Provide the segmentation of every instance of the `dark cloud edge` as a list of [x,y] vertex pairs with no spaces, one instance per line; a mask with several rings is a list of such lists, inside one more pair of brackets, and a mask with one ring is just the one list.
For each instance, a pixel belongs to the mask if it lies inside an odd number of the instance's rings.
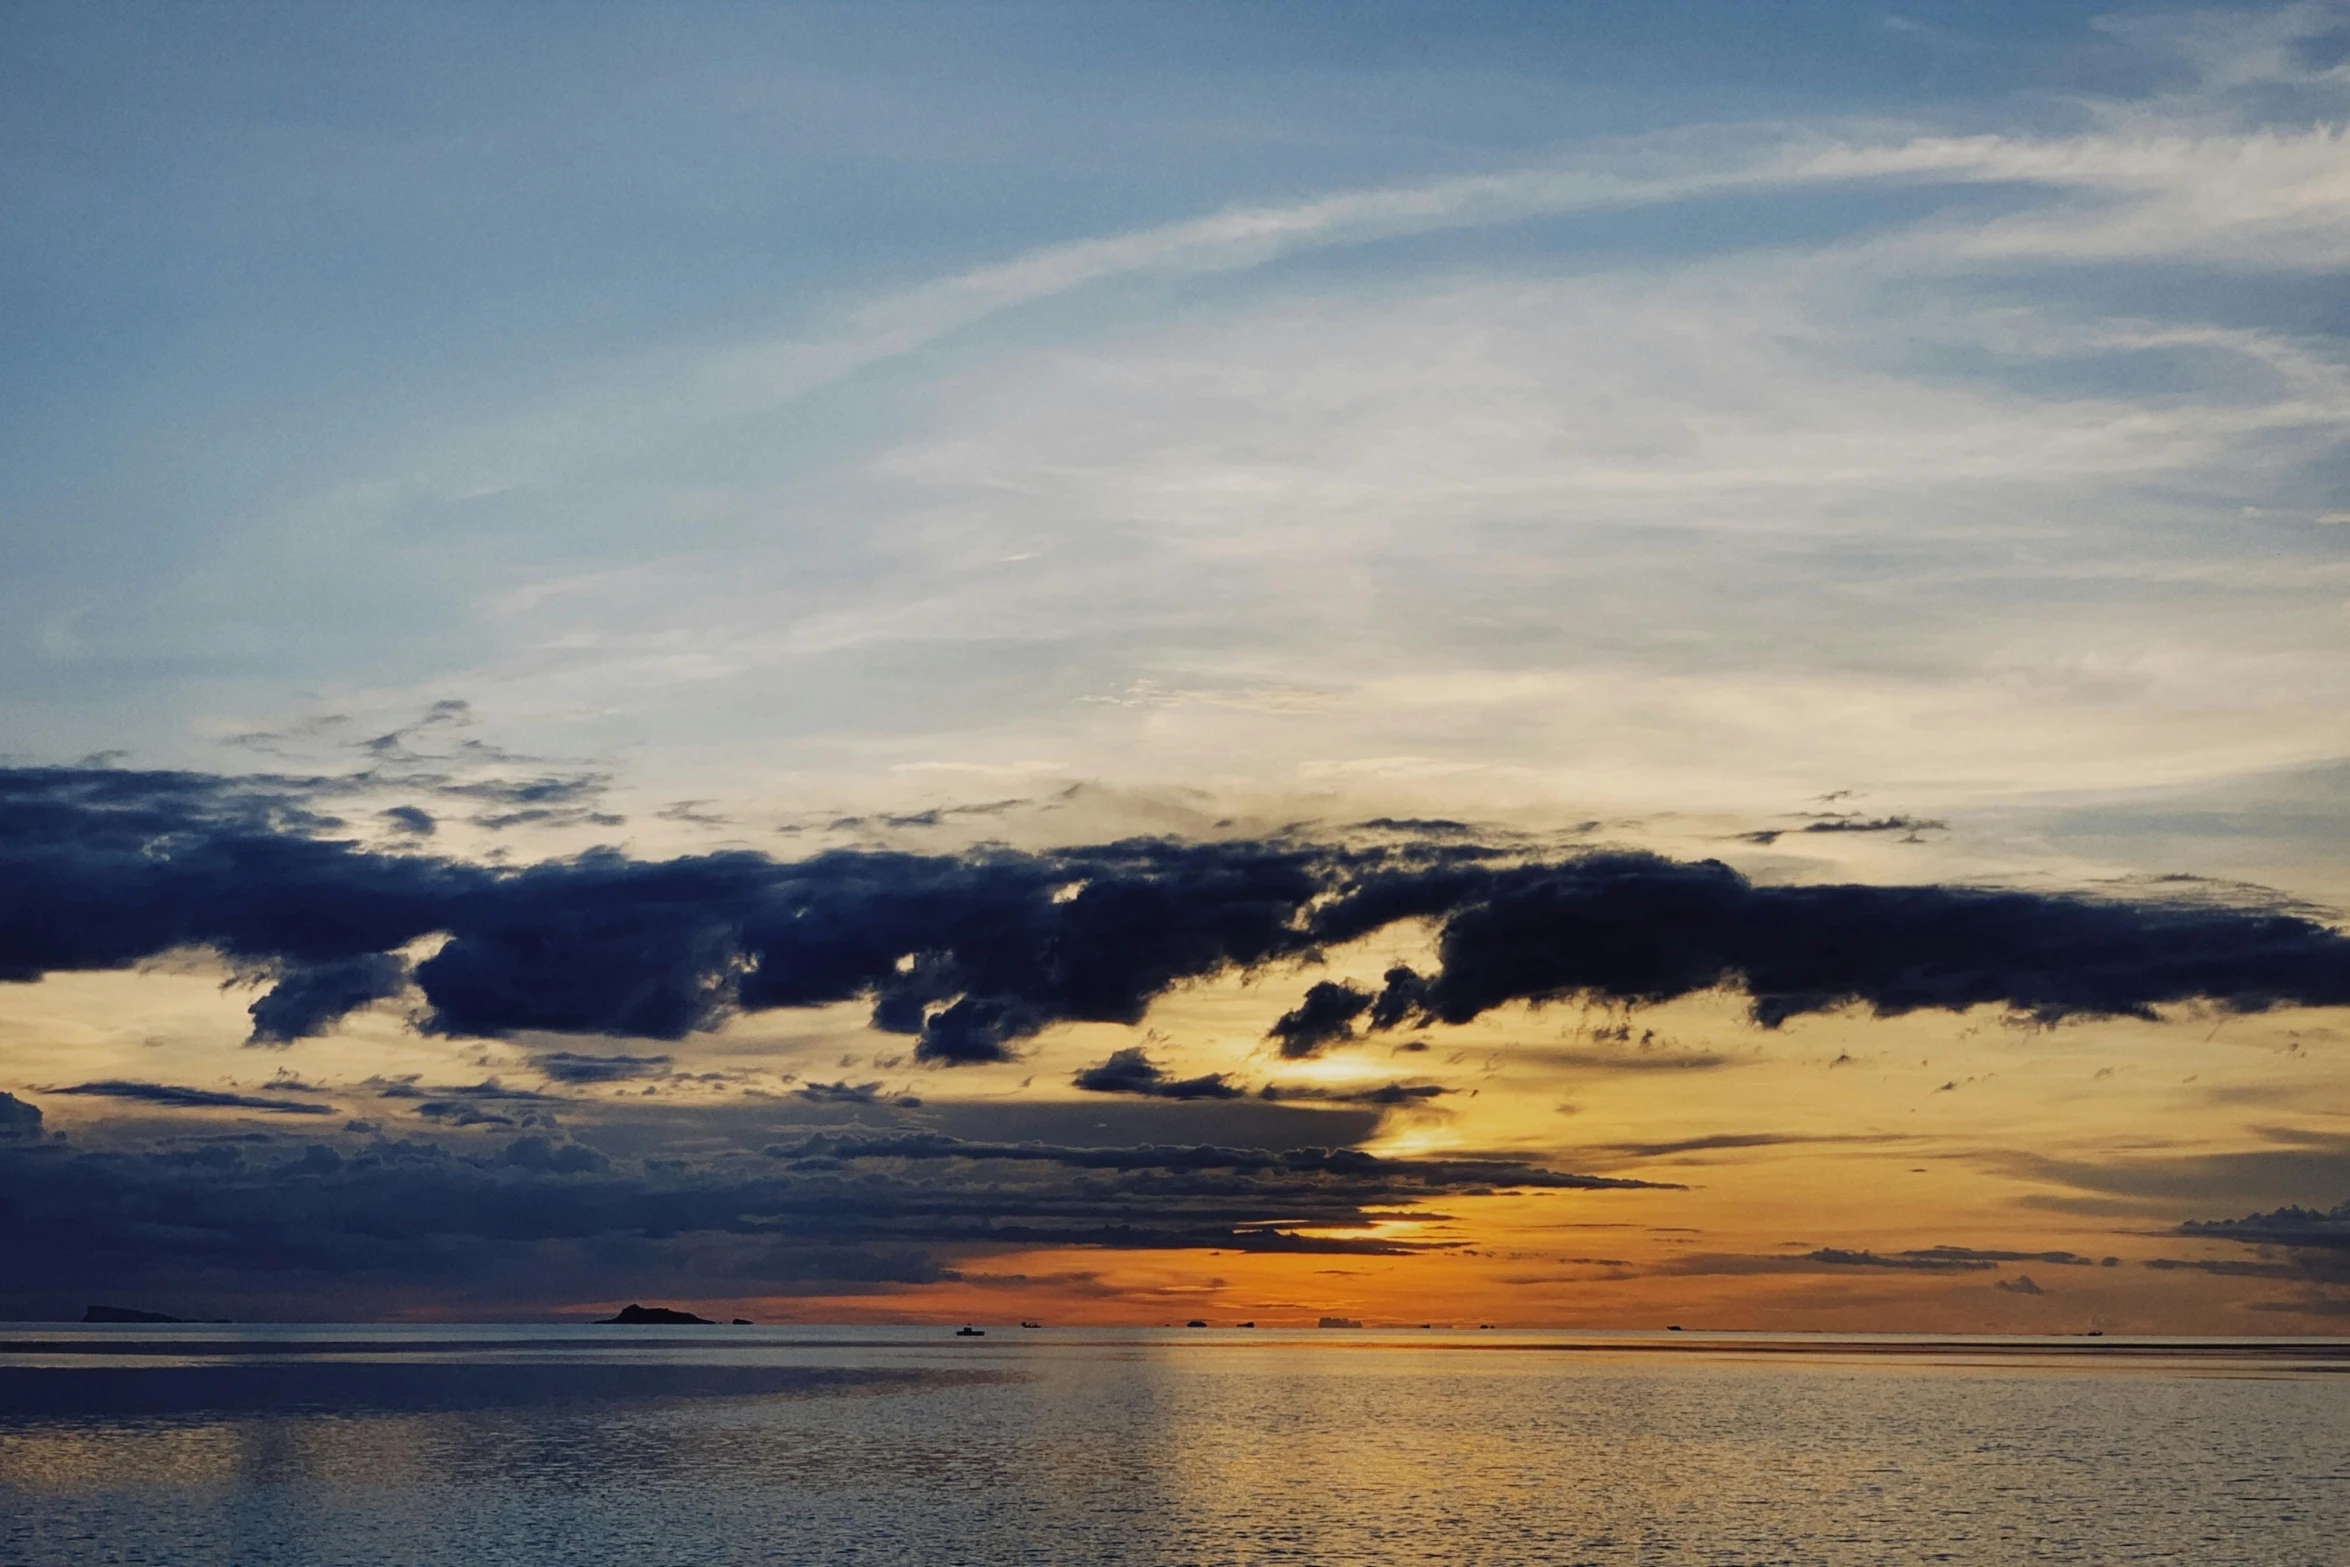
[[[953,855],[840,849],[793,862],[737,851],[646,862],[609,849],[512,869],[418,852],[383,853],[331,835],[339,822],[289,803],[289,781],[97,768],[0,768],[0,980],[126,966],[177,948],[211,948],[271,981],[252,1007],[256,1044],[315,1037],[356,1009],[416,988],[423,1031],[468,1038],[555,1033],[674,1040],[743,1012],[865,1001],[877,1029],[915,1036],[917,1058],[936,1066],[1008,1060],[1039,1031],[1060,1022],[1139,1023],[1154,998],[1185,980],[1300,960],[1407,919],[1435,923],[1439,963],[1429,975],[1394,967],[1376,992],[1323,980],[1271,1029],[1283,1057],[1300,1058],[1389,1029],[1465,1023],[1501,1005],[1582,997],[1632,1007],[1722,987],[1743,990],[1758,1024],[1855,1005],[1881,1015],[1995,1005],[2047,1024],[2082,1015],[2154,1017],[2161,1006],[2199,1001],[2235,1011],[2350,1003],[2350,939],[2299,911],[1954,886],[1757,886],[1723,863],[1599,849],[1544,860],[1447,832],[1399,843],[1335,844],[1288,836],[1227,843],[1145,838],[1034,853],[991,846]],[[444,944],[411,968],[401,951],[429,936]]]
[[2188,1238],[2229,1241],[2253,1247],[2262,1262],[2195,1259],[2155,1259],[2148,1266],[2172,1269],[2189,1269],[2222,1276],[2257,1277],[2300,1284],[2300,1295],[2251,1303],[2247,1309],[2268,1313],[2324,1318],[2350,1317],[2350,1199],[2328,1210],[2291,1206],[2236,1218],[2189,1221],[2178,1226],[2175,1233]]
[[[535,1104],[485,1116],[491,1135],[451,1133],[466,1111],[507,1103],[487,1096],[455,1100],[439,1135],[385,1136],[363,1121],[334,1132],[244,1128],[91,1139],[43,1132],[39,1108],[0,1093],[0,1250],[12,1263],[0,1287],[0,1314],[61,1309],[61,1297],[213,1302],[208,1310],[315,1312],[319,1299],[390,1300],[596,1300],[690,1277],[702,1293],[832,1294],[891,1290],[950,1280],[954,1257],[1043,1247],[1103,1250],[1202,1250],[1398,1257],[1454,1249],[1439,1201],[1513,1191],[1574,1193],[1664,1189],[1656,1183],[1569,1174],[1502,1158],[1390,1160],[1345,1147],[1271,1149],[1165,1144],[1107,1147],[973,1140],[860,1126],[776,1128],[793,1140],[682,1157],[579,1140]],[[1437,1230],[1399,1239],[1379,1226],[1404,1208]]]

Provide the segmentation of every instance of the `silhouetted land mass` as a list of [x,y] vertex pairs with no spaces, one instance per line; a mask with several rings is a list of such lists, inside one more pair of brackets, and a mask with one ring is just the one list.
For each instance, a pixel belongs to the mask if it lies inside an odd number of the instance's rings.
[[646,1307],[632,1302],[611,1319],[600,1319],[606,1324],[705,1325],[713,1325],[710,1320],[690,1312],[664,1307]]
[[86,1324],[115,1323],[141,1323],[164,1324],[180,1323],[186,1320],[167,1314],[116,1306],[91,1304],[87,1306],[82,1322]]

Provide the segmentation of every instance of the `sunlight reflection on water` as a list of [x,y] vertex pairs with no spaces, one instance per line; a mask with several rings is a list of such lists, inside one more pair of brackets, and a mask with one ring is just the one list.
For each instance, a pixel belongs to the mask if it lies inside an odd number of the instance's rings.
[[582,1330],[341,1329],[91,1338],[81,1330],[21,1331],[0,1352],[0,1559],[26,1563],[323,1564],[715,1563],[1956,1563],[2168,1561],[2333,1567],[2350,1523],[2350,1345],[2306,1353],[2164,1353],[1887,1345],[1603,1344],[1563,1337],[1230,1335],[1048,1331],[957,1343],[932,1330],[710,1329],[710,1337],[587,1339]]

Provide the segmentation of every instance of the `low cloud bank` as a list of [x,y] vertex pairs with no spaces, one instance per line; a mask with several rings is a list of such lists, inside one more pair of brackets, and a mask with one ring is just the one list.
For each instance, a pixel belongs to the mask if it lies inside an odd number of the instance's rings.
[[1501,1159],[1394,1160],[1344,1148],[1102,1147],[961,1140],[935,1133],[801,1127],[767,1150],[679,1147],[629,1156],[625,1135],[600,1148],[539,1113],[530,1127],[392,1138],[353,1127],[179,1131],[137,1142],[42,1135],[38,1109],[0,1095],[0,1246],[11,1265],[0,1285],[0,1315],[74,1313],[89,1298],[199,1300],[208,1314],[258,1309],[374,1313],[403,1302],[592,1300],[680,1288],[711,1296],[866,1293],[951,1279],[956,1259],[1000,1248],[1066,1247],[1403,1255],[1450,1243],[1383,1234],[1379,1222],[1402,1206],[1437,1224],[1430,1200],[1495,1192],[1617,1192],[1648,1183],[1583,1176]]
[[2258,1248],[2262,1262],[2236,1262],[2201,1259],[2152,1259],[2148,1267],[2188,1269],[2224,1276],[2266,1277],[2297,1282],[2304,1287],[2298,1296],[2254,1303],[2251,1310],[2323,1318],[2350,1318],[2350,1200],[2327,1210],[2291,1206],[2238,1218],[2190,1221],[2179,1226],[2180,1235],[2238,1242]]
[[1186,1079],[1173,1079],[1138,1046],[1113,1052],[1108,1058],[1075,1074],[1071,1083],[1080,1090],[1180,1100],[1237,1098],[1244,1092],[1221,1073],[1204,1074]]
[[2181,1234],[2297,1248],[2350,1251],[2350,1200],[2327,1211],[2294,1206],[2234,1219],[2190,1221],[2179,1228]]

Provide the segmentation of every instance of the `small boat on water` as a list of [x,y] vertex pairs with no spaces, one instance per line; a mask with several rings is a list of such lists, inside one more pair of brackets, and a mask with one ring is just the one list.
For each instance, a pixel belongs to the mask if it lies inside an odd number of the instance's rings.
[[1039,1329],[1042,1325],[1040,1321],[1029,1319],[1023,1319],[1019,1325],[1024,1329]]
[[955,1336],[970,1337],[985,1336],[985,1330],[968,1325],[957,1330]]

